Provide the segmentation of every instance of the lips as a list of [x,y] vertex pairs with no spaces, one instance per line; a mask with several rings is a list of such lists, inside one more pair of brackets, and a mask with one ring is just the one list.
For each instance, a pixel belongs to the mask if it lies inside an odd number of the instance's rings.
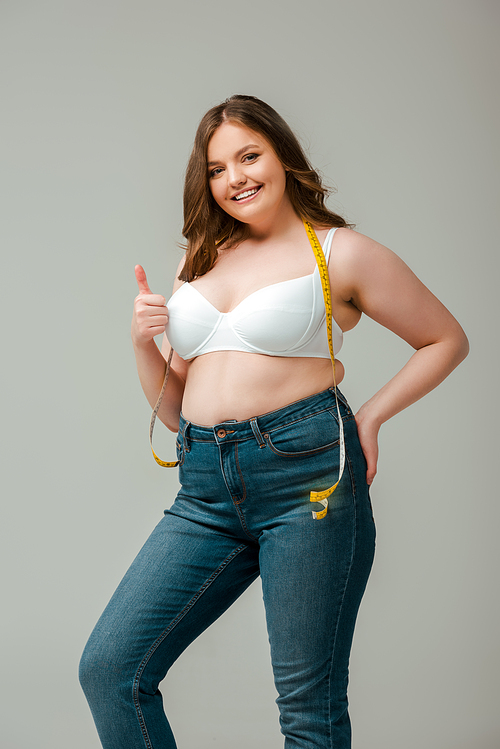
[[255,186],[257,187],[250,188],[240,192],[235,195],[231,197],[231,200],[238,202],[242,201],[248,198],[252,197],[259,192],[262,186]]

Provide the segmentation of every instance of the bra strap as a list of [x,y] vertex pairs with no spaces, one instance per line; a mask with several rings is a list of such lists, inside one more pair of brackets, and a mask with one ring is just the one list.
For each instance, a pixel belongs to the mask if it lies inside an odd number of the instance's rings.
[[326,259],[313,227],[309,222],[303,221],[316,259],[321,280],[326,314],[326,321],[329,349],[332,366],[335,397],[339,427],[340,458],[338,479],[331,487],[325,490],[310,492],[310,502],[318,502],[323,505],[324,509],[318,512],[312,511],[313,518],[319,520],[326,516],[328,509],[328,497],[332,494],[339,484],[343,474],[345,462],[345,444],[343,422],[340,412],[337,390],[335,367],[335,359],[333,347],[332,324],[332,307],[329,274]]

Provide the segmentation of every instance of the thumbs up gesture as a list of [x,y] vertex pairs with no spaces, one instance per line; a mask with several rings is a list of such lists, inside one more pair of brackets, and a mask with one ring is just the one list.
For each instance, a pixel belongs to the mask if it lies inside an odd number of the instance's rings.
[[139,294],[135,299],[131,330],[132,338],[134,345],[139,346],[144,345],[151,341],[155,336],[164,332],[165,326],[168,320],[168,311],[166,305],[166,299],[161,295],[153,294],[149,287],[145,271],[141,265],[135,265],[135,274],[139,290]]

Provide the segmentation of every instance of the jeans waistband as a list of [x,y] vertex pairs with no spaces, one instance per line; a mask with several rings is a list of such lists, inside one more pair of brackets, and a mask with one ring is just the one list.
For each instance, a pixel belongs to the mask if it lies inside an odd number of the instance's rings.
[[[241,421],[233,420],[227,420],[209,427],[198,425],[185,419],[182,414],[180,415],[179,432],[184,441],[188,440],[221,444],[222,443],[255,439],[261,445],[265,444],[261,433],[267,433],[303,418],[325,410],[336,409],[335,388],[329,388],[318,393],[299,400],[279,409]],[[352,412],[345,398],[337,387],[337,394],[341,419],[352,415]]]

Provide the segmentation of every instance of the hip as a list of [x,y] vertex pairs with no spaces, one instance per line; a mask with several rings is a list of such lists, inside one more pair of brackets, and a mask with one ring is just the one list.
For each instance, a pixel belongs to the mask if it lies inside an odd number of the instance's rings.
[[350,519],[355,515],[357,502],[371,510],[366,482],[366,464],[359,441],[354,415],[342,393],[337,388],[337,400],[333,387],[296,401],[284,407],[244,420],[229,419],[208,427],[194,423],[181,415],[177,443],[177,455],[179,462],[180,495],[210,506],[212,511],[228,500],[247,512],[272,521],[277,511],[311,518],[311,512],[320,510],[311,500],[311,492],[322,492],[331,487],[338,478],[343,460],[341,447],[342,431],[345,445],[345,466],[340,483],[328,501],[330,522],[334,514],[345,513]]

